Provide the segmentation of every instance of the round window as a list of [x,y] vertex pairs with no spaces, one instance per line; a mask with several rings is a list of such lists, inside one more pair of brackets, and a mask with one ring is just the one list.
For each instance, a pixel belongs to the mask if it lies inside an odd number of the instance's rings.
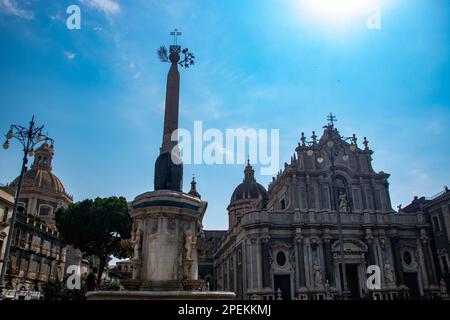
[[286,258],[284,253],[280,251],[280,252],[277,253],[276,258],[277,264],[280,266],[284,266],[286,263]]
[[403,259],[406,264],[409,265],[412,263],[412,257],[410,252],[409,251],[405,251],[403,254]]

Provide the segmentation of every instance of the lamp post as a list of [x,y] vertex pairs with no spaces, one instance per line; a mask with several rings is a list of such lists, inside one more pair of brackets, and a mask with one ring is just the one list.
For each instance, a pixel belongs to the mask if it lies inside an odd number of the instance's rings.
[[35,127],[34,116],[33,116],[28,128],[18,125],[11,125],[10,129],[5,136],[6,136],[6,140],[3,146],[5,150],[9,148],[9,140],[15,138],[20,142],[23,148],[23,155],[22,164],[16,191],[13,212],[9,224],[9,230],[0,277],[0,296],[4,285],[4,280],[9,262],[10,249],[11,247],[17,213],[20,195],[22,184],[23,176],[27,169],[28,156],[33,157],[35,148],[40,143],[50,141],[51,143],[51,148],[53,148],[54,140],[45,135],[41,134],[44,126],[39,127]]
[[351,142],[349,148],[354,153],[357,149],[357,139],[355,135],[348,137],[341,136],[334,127],[334,122],[338,120],[336,118],[331,112],[327,117],[328,125],[323,127],[326,129],[326,141],[323,143],[317,143],[317,137],[313,131],[312,141],[306,141],[303,131],[301,139],[303,147],[308,147],[307,154],[309,156],[316,154],[316,159],[319,164],[323,164],[324,160],[323,154],[327,155],[330,162],[331,180],[332,205],[331,209],[335,209],[337,213],[337,219],[340,250],[340,262],[342,273],[342,298],[346,298],[348,294],[346,271],[344,256],[344,248],[341,215],[340,205],[337,202],[336,190],[335,186],[336,182],[336,169],[335,162],[341,151],[343,153],[342,158],[346,162],[349,157],[343,144],[343,143],[347,144],[347,140]]

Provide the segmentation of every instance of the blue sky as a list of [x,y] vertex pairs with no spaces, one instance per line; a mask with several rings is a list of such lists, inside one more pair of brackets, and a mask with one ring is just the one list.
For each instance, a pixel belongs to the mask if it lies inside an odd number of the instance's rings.
[[[417,0],[377,1],[362,0],[352,11],[330,11],[330,7],[309,4],[305,1],[232,0],[222,1],[191,0],[167,1],[82,0],[76,1],[0,0],[0,129],[6,132],[12,122],[26,124],[34,113],[55,140],[54,173],[59,176],[69,193],[77,200],[99,196],[122,195],[131,201],[136,195],[153,189],[154,164],[161,143],[165,81],[169,65],[158,61],[155,52],[160,45],[171,45],[170,31],[176,27],[184,33],[179,41],[196,55],[196,65],[190,70],[181,70],[181,96],[180,127],[191,129],[195,120],[202,120],[204,128],[231,128],[280,129],[280,165],[289,160],[303,131],[310,137],[312,129],[320,132],[330,111],[338,116],[337,127],[344,136],[356,133],[360,140],[366,135],[374,152],[374,170],[389,172],[392,204],[407,204],[415,194],[432,196],[450,182],[450,145],[448,141],[450,116],[449,23],[450,8],[448,0],[422,1]],[[189,190],[190,177],[195,173],[199,191],[209,204],[204,223],[206,229],[225,229],[227,225],[227,207],[232,191],[243,179],[243,165],[185,165],[184,191]],[[0,151],[0,182],[6,183],[14,179],[20,168],[19,146],[13,142],[9,151]],[[81,30],[67,30],[65,9],[73,3],[81,7]],[[367,6],[379,5],[381,16],[381,30],[366,28]],[[266,187],[271,177],[257,175],[257,180]]]

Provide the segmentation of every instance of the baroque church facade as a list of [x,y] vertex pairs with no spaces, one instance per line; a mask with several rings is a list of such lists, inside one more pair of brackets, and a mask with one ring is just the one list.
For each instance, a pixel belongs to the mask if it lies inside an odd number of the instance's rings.
[[[204,231],[205,241],[210,247],[200,263],[200,275],[205,279],[212,279],[211,287],[216,290],[235,291],[238,299],[286,299],[317,300],[347,297],[353,299],[390,299],[429,297],[435,297],[440,293],[430,248],[429,225],[422,212],[406,213],[393,211],[390,200],[388,174],[383,172],[375,172],[372,166],[372,153],[365,138],[363,148],[358,147],[355,135],[350,142],[342,138],[332,122],[326,126],[320,140],[313,131],[312,142],[307,144],[303,134],[294,155],[268,186],[268,190],[256,182],[252,166],[248,163],[244,171],[244,181],[234,189],[228,208],[229,226],[228,231]],[[381,284],[380,288],[371,289],[367,287],[367,266],[378,265]],[[333,163],[330,156],[330,139],[339,145],[339,152],[333,151]]]
[[[34,159],[30,169],[24,173],[21,192],[19,202],[17,219],[14,228],[13,239],[6,276],[7,288],[22,292],[38,292],[42,290],[43,284],[50,280],[62,280],[64,276],[67,253],[66,245],[62,240],[55,227],[54,214],[59,207],[66,207],[72,202],[72,198],[65,190],[59,178],[52,173],[52,163],[54,152],[53,146],[45,142],[34,152]],[[18,177],[6,187],[2,187],[3,191],[7,192],[14,198],[19,179]]]
[[[53,172],[52,163],[54,155],[54,147],[45,142],[35,151],[32,165],[24,174],[19,202],[17,219],[15,224],[12,244],[6,276],[6,287],[15,291],[40,292],[47,281],[52,280],[64,280],[68,266],[73,265],[80,266],[81,274],[89,273],[90,264],[96,263],[97,258],[84,255],[77,249],[64,243],[56,228],[55,221],[55,213],[58,208],[69,206],[73,201],[72,196],[67,193],[61,181]],[[14,199],[19,179],[18,177],[8,185],[0,188],[2,192],[10,195]],[[1,228],[9,231],[9,219],[12,213],[11,205],[10,209],[5,211]],[[6,231],[4,236],[6,244]]]

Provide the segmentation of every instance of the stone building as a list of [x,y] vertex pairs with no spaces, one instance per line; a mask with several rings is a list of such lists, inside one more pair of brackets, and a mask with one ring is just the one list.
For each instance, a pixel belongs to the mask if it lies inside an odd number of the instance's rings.
[[131,279],[132,279],[133,269],[134,269],[132,260],[124,260],[122,261],[117,261],[115,265],[110,267],[108,272],[108,276],[110,280]]
[[42,290],[43,284],[50,280],[62,280],[64,276],[65,257],[66,253],[65,245],[62,241],[56,229],[46,225],[43,221],[36,217],[22,212],[18,212],[15,225],[13,239],[11,248],[9,265],[5,279],[6,287],[20,291],[24,290],[38,292]]
[[6,247],[8,234],[9,234],[10,225],[9,220],[12,215],[14,203],[14,197],[0,188],[0,248],[0,271],[3,265],[4,254]]
[[422,198],[415,197],[411,204],[400,210],[404,212],[419,212],[425,215],[426,219],[432,228],[431,246],[432,246],[434,262],[436,269],[437,276],[441,286],[445,283],[446,289],[450,287],[450,192],[447,186],[443,191],[430,198],[420,197]]
[[[372,153],[365,138],[363,148],[358,147],[355,135],[350,141],[341,137],[332,121],[324,129],[323,136],[318,140],[313,131],[312,142],[306,143],[303,135],[294,155],[269,185],[268,190],[256,182],[252,166],[248,163],[244,172],[244,181],[233,191],[228,209],[229,227],[223,240],[214,255],[214,283],[217,289],[234,291],[240,299],[330,299],[345,296],[352,299],[370,298],[377,299],[394,299],[406,297],[438,296],[439,289],[431,255],[429,226],[423,213],[397,213],[391,207],[388,178],[389,174],[372,169]],[[379,266],[381,288],[372,290],[366,287],[368,265]],[[342,261],[345,265],[347,289],[344,293]],[[342,226],[343,260],[340,248],[339,225]],[[334,167],[331,161],[330,152],[334,152]],[[338,147],[329,142],[333,138]]]
[[[84,255],[79,250],[65,244],[56,230],[55,221],[55,213],[58,208],[67,206],[73,202],[72,196],[67,193],[61,181],[52,171],[52,162],[54,154],[54,147],[45,142],[34,152],[34,159],[30,169],[24,173],[12,246],[10,256],[10,264],[6,277],[6,283],[16,291],[24,288],[28,291],[35,291],[42,288],[42,284],[48,280],[63,280],[68,265],[78,265],[82,274],[86,274],[98,261],[93,257]],[[0,188],[0,193],[9,195],[8,202],[13,202],[19,178],[17,178],[8,185]],[[4,242],[6,243],[7,232],[5,228],[1,233],[4,237]],[[12,204],[8,210],[10,216],[12,212]],[[3,222],[2,228],[7,227],[7,222]]]
[[214,255],[217,250],[221,244],[227,232],[224,230],[205,230],[203,233],[201,242],[204,247],[204,250],[200,256],[199,254],[199,262],[198,271],[200,279],[204,280],[206,286],[209,290],[213,291],[217,289],[217,284],[214,278]]
[[[66,245],[62,240],[55,227],[54,214],[59,207],[67,207],[72,201],[72,197],[67,194],[61,181],[52,172],[53,147],[45,142],[35,151],[34,160],[31,168],[24,173],[12,243],[8,267],[5,280],[6,286],[15,290],[40,291],[43,284],[49,280],[63,280],[66,257]],[[15,194],[19,178],[17,178],[7,186],[1,188],[1,192],[6,193],[13,199]],[[10,210],[12,214],[12,205]]]

